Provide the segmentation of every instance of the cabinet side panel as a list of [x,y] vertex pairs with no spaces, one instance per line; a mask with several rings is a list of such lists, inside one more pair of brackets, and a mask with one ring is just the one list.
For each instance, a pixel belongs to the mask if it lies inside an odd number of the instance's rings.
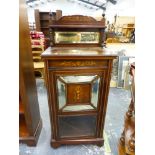
[[102,92],[102,97],[103,103],[100,108],[101,109],[100,112],[100,124],[99,122],[100,128],[99,126],[100,130],[99,137],[103,137],[103,132],[105,120],[106,115],[106,111],[108,102],[108,97],[109,93],[110,83],[112,68],[113,60],[109,60],[109,62],[106,78],[104,85],[104,90],[106,91]]
[[34,73],[33,63],[32,56],[31,45],[29,31],[28,19],[26,7],[24,0],[20,0],[19,27],[19,57],[20,77],[20,91],[22,91],[23,102],[25,107],[25,110],[26,120],[30,134],[33,135],[40,120],[40,115],[38,101],[37,91],[35,78]]

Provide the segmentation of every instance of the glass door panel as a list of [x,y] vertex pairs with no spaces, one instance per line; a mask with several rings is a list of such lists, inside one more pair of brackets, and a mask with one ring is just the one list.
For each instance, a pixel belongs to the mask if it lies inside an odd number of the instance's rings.
[[59,123],[58,121],[59,125],[59,136],[62,138],[72,137],[87,136],[95,136],[96,132],[96,116],[89,115],[91,116],[64,116],[66,117],[59,116]]
[[71,76],[69,75],[67,76],[59,76],[57,79],[57,83],[58,103],[59,111],[65,112],[68,111],[80,111],[95,110],[97,109],[99,93],[100,77],[97,75],[83,76],[75,75]]

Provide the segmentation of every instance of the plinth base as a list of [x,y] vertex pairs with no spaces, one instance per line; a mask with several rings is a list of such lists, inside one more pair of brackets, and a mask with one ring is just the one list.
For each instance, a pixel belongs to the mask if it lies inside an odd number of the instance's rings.
[[96,144],[96,145],[101,147],[102,146],[104,145],[104,139],[102,138],[95,138],[93,139],[66,139],[56,140],[52,139],[51,142],[51,147],[56,148],[60,147],[62,145],[66,145],[64,144],[68,145],[72,145],[85,144]]

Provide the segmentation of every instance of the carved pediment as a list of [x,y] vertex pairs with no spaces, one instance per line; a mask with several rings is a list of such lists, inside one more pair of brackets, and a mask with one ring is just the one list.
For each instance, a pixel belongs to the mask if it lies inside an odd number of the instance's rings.
[[61,21],[66,22],[64,21],[77,22],[97,22],[93,17],[80,15],[73,15],[71,16],[64,16],[59,19],[59,23]]
[[78,15],[73,15],[69,16],[63,16],[58,20],[56,20],[52,21],[52,24],[57,24],[59,25],[63,24],[68,25],[74,24],[81,25],[105,25],[105,21],[104,17],[101,21],[98,21],[92,17],[88,16]]

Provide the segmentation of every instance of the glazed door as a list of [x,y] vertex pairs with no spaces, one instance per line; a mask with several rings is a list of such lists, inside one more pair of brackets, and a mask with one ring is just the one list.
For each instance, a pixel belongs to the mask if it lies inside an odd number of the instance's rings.
[[104,91],[104,83],[106,76],[104,70],[93,70],[89,71],[85,70],[77,70],[75,71],[54,71],[53,74],[54,81],[55,103],[56,111],[58,136],[59,138],[90,137],[96,137],[97,133],[98,120],[99,120],[98,116],[100,107],[101,107],[102,102],[101,101],[102,95],[102,91]]
[[101,80],[99,76],[97,75],[58,75],[56,79],[56,83],[57,99],[57,109],[59,113],[67,112],[71,112],[90,111],[96,111],[97,109],[99,95],[100,81]]

